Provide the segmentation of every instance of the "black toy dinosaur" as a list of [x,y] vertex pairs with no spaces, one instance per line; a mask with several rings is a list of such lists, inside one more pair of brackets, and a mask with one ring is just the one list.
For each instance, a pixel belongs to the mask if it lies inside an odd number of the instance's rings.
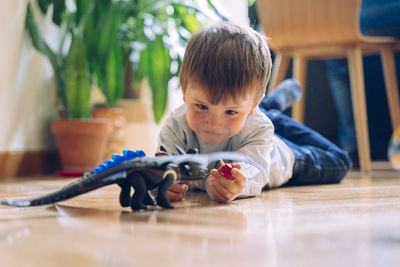
[[[107,161],[91,172],[86,173],[80,178],[76,180],[57,191],[41,197],[27,200],[16,200],[10,199],[4,200],[0,200],[0,204],[12,206],[26,207],[51,204],[68,199],[110,184],[117,184],[121,187],[120,200],[121,207],[126,207],[130,206],[134,210],[146,209],[146,205],[157,205],[168,209],[173,208],[167,195],[168,188],[175,182],[203,179],[208,176],[208,171],[207,166],[211,163],[221,160],[228,161],[248,161],[247,157],[239,153],[233,152],[221,152],[210,154],[187,154],[177,147],[178,152],[186,154],[176,155],[165,155],[154,157],[146,157],[142,151],[133,152],[125,149],[123,155],[113,155],[113,161]],[[158,188],[158,192],[155,201],[149,191]],[[134,187],[134,193],[131,198],[131,187]]]

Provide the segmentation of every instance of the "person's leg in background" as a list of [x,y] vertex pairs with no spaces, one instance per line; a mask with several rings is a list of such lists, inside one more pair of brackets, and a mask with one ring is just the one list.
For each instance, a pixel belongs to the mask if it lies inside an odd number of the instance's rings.
[[348,152],[354,163],[358,164],[357,148],[356,135],[355,131],[352,107],[349,77],[347,61],[346,59],[340,59],[336,60],[326,60],[327,78],[330,86],[334,104],[337,112],[338,120],[338,142],[340,147]]
[[360,16],[360,29],[363,34],[369,36],[389,36],[396,37],[400,38],[400,0],[363,0],[362,2]]
[[[357,167],[358,163],[355,129],[352,108],[350,86],[347,62],[344,58],[337,60],[326,60],[327,72],[327,77],[330,84],[331,92],[337,113],[339,125],[338,128],[338,144],[344,149],[349,152]],[[379,36],[387,36],[400,37],[400,7],[400,0],[363,0],[360,15],[360,27],[361,31],[364,35]],[[396,60],[396,67],[399,74],[400,71],[400,60]],[[366,81],[375,77],[366,75]],[[382,82],[382,89],[385,86]],[[379,90],[383,93],[385,90]]]

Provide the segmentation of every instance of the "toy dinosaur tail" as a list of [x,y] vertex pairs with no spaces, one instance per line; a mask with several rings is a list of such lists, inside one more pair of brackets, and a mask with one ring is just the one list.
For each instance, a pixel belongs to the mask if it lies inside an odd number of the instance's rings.
[[14,200],[12,199],[0,200],[0,204],[4,205],[21,207],[25,207],[43,205],[55,203],[59,201],[65,200],[73,197],[78,195],[82,193],[82,191],[77,182],[73,182],[59,190],[55,192],[39,197],[33,199],[23,200]]
[[22,207],[26,207],[43,205],[52,204],[61,201],[66,200],[71,198],[96,189],[108,185],[115,183],[119,179],[126,177],[126,173],[123,171],[118,171],[114,172],[108,171],[103,173],[97,174],[90,174],[74,181],[59,190],[37,198],[22,200],[16,200],[12,199],[0,200],[0,204],[4,205]]

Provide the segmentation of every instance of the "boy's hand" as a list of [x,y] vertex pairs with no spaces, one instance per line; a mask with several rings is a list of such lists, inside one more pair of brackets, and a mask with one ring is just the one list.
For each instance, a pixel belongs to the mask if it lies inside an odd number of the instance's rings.
[[247,180],[246,176],[240,171],[241,165],[237,163],[233,164],[233,168],[231,172],[233,180],[228,179],[219,173],[218,170],[214,169],[210,172],[211,176],[208,180],[209,188],[210,188],[210,192],[215,200],[221,202],[227,202],[231,201],[237,197],[241,192],[244,187],[245,187]]
[[[183,182],[182,182],[171,185],[168,190],[167,193],[168,198],[172,201],[172,202],[181,200],[184,196],[185,193],[188,189],[189,182],[187,181]],[[160,151],[155,154],[155,156],[161,156],[170,155],[162,145],[160,148]]]
[[181,200],[184,196],[185,192],[188,190],[188,186],[189,182],[187,181],[183,182],[177,183],[169,187],[167,194],[169,199],[172,201],[176,201]]

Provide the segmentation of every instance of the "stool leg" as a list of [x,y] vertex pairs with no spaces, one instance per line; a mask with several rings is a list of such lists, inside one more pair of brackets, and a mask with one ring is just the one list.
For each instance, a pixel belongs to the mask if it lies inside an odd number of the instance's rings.
[[304,123],[305,111],[306,89],[306,85],[307,63],[307,59],[303,56],[295,56],[293,62],[293,77],[297,80],[299,81],[302,86],[302,97],[299,101],[299,102],[294,105],[292,111],[292,116],[293,118],[301,123]]
[[288,69],[290,60],[290,56],[284,55],[278,51],[276,54],[272,70],[272,73],[268,88],[268,93],[271,93],[278,85],[281,82],[285,79]]
[[371,170],[370,146],[369,141],[368,126],[365,91],[364,78],[362,58],[362,53],[361,48],[356,47],[349,50],[347,58],[348,58],[351,86],[351,91],[354,117],[357,140],[358,151],[360,163],[360,169],[367,172]]
[[387,96],[388,104],[393,131],[400,125],[400,112],[399,101],[398,86],[395,68],[395,64],[393,50],[391,47],[385,47],[380,51],[383,71]]

